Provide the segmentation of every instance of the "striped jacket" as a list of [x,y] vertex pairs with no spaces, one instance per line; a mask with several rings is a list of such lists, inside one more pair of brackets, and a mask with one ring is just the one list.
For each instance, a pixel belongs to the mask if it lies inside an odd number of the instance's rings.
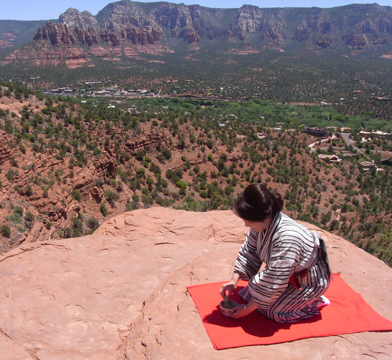
[[[303,307],[309,304],[326,291],[329,284],[329,276],[325,264],[318,266],[314,266],[305,279],[303,285],[304,291],[300,292],[289,284],[289,280],[292,274],[299,268],[303,269],[318,249],[318,234],[314,231],[310,231],[304,226],[298,223],[283,213],[277,213],[272,221],[266,233],[250,230],[238,255],[234,270],[243,279],[249,280],[249,287],[250,293],[260,309],[270,309],[278,299],[281,304],[279,311],[284,314],[286,305],[292,302],[296,303],[297,311],[301,306],[303,300]],[[264,262],[265,268],[259,271]]]

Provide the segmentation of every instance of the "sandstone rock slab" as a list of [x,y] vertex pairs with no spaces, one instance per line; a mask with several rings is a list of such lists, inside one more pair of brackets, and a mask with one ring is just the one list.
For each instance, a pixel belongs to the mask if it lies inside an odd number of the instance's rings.
[[[378,333],[374,332],[302,340],[289,343],[266,346],[255,346],[217,351],[213,348],[201,322],[200,317],[186,289],[189,285],[226,280],[230,276],[238,250],[247,231],[242,222],[229,211],[213,211],[205,213],[188,212],[156,207],[122,214],[107,221],[93,235],[80,238],[42,242],[23,245],[0,257],[0,279],[2,286],[0,290],[0,359],[5,360],[33,359],[46,360],[193,359],[230,359],[253,358],[302,359],[389,359],[392,353],[391,332]],[[392,270],[382,262],[343,239],[318,229],[327,244],[333,271],[341,273],[343,278],[377,311],[388,319],[392,319],[392,310],[389,303],[392,291]]]

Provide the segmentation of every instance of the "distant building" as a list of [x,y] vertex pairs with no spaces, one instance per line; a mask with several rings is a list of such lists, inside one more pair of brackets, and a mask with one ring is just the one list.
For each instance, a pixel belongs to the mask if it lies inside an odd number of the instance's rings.
[[325,138],[329,137],[329,133],[324,129],[314,128],[306,127],[302,132],[316,137]]
[[379,131],[373,131],[372,134],[378,137],[383,137],[392,135],[390,133],[384,132],[377,130]]
[[345,157],[353,157],[357,155],[353,153],[348,151],[341,151],[341,154]]
[[376,131],[370,131],[372,132],[363,131],[359,132],[360,137],[361,136],[372,137],[384,137],[392,135],[389,133],[383,132],[378,130]]
[[257,133],[257,137],[261,140],[264,140],[269,141],[269,136],[265,134],[261,133]]
[[358,164],[362,167],[363,170],[368,171],[374,169],[378,170],[377,169],[377,167],[374,162],[375,161],[363,161]]
[[333,154],[334,155],[324,154],[319,154],[318,157],[322,160],[327,161],[328,158],[330,163],[340,163],[342,160],[337,155]]
[[392,166],[392,158],[386,158],[381,160],[381,164],[387,166]]

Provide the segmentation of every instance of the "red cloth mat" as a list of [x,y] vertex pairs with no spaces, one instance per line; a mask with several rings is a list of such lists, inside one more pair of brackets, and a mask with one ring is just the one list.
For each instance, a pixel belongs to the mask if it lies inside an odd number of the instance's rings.
[[[392,331],[392,322],[382,317],[367,304],[359,294],[349,287],[339,274],[334,274],[331,284],[325,295],[332,303],[321,309],[321,314],[312,318],[299,321],[295,323],[286,324],[278,323],[269,319],[257,311],[243,318],[237,319],[226,318],[220,311],[219,304],[222,299],[219,294],[219,290],[223,282],[191,286],[187,288],[193,299],[198,310],[207,333],[215,349],[222,349],[254,345],[265,345],[292,341],[306,338],[328,336],[370,331]],[[231,298],[239,303],[245,302],[238,294],[239,288],[246,286],[246,282],[240,281]]]

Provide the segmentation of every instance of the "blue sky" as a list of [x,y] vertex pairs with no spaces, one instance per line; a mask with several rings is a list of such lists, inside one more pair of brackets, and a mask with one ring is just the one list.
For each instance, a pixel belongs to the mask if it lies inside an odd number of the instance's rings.
[[[58,19],[59,15],[66,11],[70,7],[75,8],[81,11],[87,10],[94,15],[108,4],[116,1],[104,0],[0,0],[0,19],[4,20],[8,19],[15,20],[39,20]],[[167,1],[174,3],[183,3],[187,5],[197,4],[208,7],[221,8],[238,8],[245,4],[255,5],[262,8],[275,7],[317,7],[326,8],[346,5],[354,3],[359,4],[364,4],[377,2],[380,5],[392,6],[392,0],[381,0],[377,1],[361,0],[352,1],[348,0],[299,0],[295,1],[291,0],[217,0],[213,1],[209,0],[184,0],[180,1]],[[156,0],[146,0],[141,2],[156,2]]]

